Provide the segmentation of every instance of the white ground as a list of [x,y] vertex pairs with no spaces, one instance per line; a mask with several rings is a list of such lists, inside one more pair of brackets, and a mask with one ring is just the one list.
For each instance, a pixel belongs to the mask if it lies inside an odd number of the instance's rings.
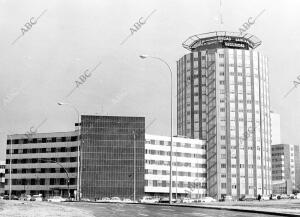
[[93,217],[92,213],[85,210],[72,207],[63,206],[58,203],[45,202],[25,201],[9,201],[3,200],[1,201],[0,202],[0,216],[3,217]]

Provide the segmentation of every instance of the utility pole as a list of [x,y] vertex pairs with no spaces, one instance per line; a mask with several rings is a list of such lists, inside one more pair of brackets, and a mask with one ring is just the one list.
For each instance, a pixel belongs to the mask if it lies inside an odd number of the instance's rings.
[[11,200],[12,185],[11,171],[12,167],[12,140],[10,135],[8,135],[10,143],[10,170],[9,174],[10,172],[9,181],[10,179],[9,184],[9,200]]

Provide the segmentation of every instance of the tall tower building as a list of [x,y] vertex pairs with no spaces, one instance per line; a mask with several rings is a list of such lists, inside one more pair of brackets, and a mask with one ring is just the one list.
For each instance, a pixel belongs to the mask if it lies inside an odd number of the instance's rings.
[[189,37],[182,45],[191,52],[177,60],[177,130],[179,135],[184,135],[188,137],[206,140],[207,144],[207,189],[208,195],[219,199],[225,195],[230,195],[236,198],[246,195],[271,194],[271,154],[270,147],[271,143],[270,120],[269,80],[267,58],[254,49],[262,43],[258,38],[250,34],[242,36],[238,33],[226,32],[210,32]]

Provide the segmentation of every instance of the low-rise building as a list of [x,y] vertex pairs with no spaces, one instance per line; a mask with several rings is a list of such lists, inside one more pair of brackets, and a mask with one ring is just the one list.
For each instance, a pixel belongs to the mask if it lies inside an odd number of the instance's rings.
[[[5,194],[8,195],[11,187],[11,191],[12,195],[20,196],[22,194],[32,194],[30,195],[41,194],[47,197],[53,195],[61,195],[67,197],[68,195],[68,188],[69,186],[71,196],[74,195],[77,184],[77,166],[78,134],[77,130],[72,132],[48,133],[39,133],[28,137],[28,135],[22,134],[9,135],[7,139],[6,154],[5,181]],[[10,175],[10,169],[11,171],[11,178]]]
[[291,194],[295,189],[299,188],[299,178],[300,174],[299,157],[300,155],[299,151],[299,147],[295,145],[285,144],[277,144],[272,146],[272,186],[273,194]]
[[[172,175],[172,188],[173,198],[185,197],[198,198],[206,195],[207,182],[206,181],[206,146],[204,140],[175,137],[173,139],[173,155],[172,162],[173,160]],[[145,134],[146,141],[145,148],[145,194],[152,196],[168,196],[169,192],[170,176],[170,137]]]

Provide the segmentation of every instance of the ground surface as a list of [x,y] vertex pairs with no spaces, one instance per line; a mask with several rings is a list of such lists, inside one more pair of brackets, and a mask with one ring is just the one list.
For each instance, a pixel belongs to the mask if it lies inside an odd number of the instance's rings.
[[0,216],[3,217],[57,217],[55,216],[64,217],[93,217],[92,213],[87,210],[77,208],[73,207],[64,206],[60,204],[56,204],[48,202],[44,202],[16,201],[2,201],[4,200],[0,201]]
[[[0,201],[0,217],[54,217],[58,216],[65,217],[131,217],[141,217],[145,216],[152,217],[201,217],[245,217],[252,216],[250,217],[276,216],[274,215],[270,215],[254,213],[235,211],[190,207],[165,206],[138,204],[99,203],[71,202],[73,203],[60,203],[16,201]],[[280,200],[278,201],[248,202],[214,203],[206,204],[201,206],[207,206],[241,208],[241,209],[245,208],[249,209],[267,211],[272,209],[277,212],[296,213],[298,212],[300,217],[300,200]]]

